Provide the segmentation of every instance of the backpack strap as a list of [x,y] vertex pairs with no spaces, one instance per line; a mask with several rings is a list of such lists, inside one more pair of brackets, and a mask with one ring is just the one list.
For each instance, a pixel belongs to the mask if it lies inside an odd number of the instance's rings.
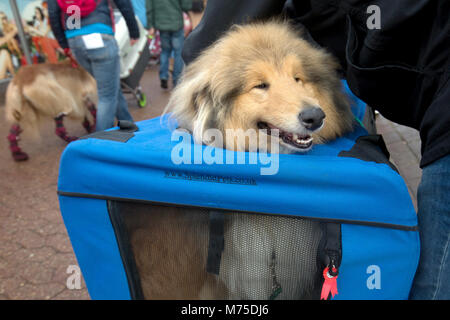
[[[111,26],[114,34],[115,32],[115,24],[114,11],[110,0],[106,0],[108,3],[110,13],[111,21]],[[131,6],[131,3],[130,4]]]

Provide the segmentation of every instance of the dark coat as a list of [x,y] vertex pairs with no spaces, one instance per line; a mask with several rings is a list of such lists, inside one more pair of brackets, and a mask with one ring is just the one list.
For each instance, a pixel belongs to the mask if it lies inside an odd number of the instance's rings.
[[[297,24],[305,27],[314,40],[334,54],[339,60],[343,69],[343,73],[354,93],[390,120],[419,130],[422,142],[422,167],[450,153],[450,0],[373,0],[369,1],[355,0],[290,0],[286,2],[278,0],[209,0],[202,21],[186,40],[183,55],[185,62],[190,63],[200,51],[212,43],[233,24],[240,24],[279,15],[283,12]],[[381,29],[368,29],[367,22],[374,13],[366,11],[370,5],[376,5],[380,8]]]
[[183,28],[184,24],[183,11],[187,12],[187,11],[191,10],[192,4],[192,0],[146,0],[146,5],[147,25],[149,29],[153,27],[154,28],[161,31],[177,31]]

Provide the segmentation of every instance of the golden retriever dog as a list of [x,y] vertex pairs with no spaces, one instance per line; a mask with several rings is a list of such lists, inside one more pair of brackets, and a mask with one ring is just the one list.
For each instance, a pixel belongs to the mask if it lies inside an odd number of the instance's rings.
[[54,118],[56,123],[56,134],[69,143],[77,138],[68,136],[63,125],[63,117],[67,116],[76,120],[80,120],[88,132],[92,132],[95,128],[95,122],[96,106],[98,101],[96,80],[82,67],[73,67],[71,63],[67,61],[56,64],[45,63],[24,66],[20,68],[8,86],[6,94],[6,118],[12,125],[8,138],[13,158],[17,161],[28,160],[28,155],[18,146],[19,135],[22,131],[22,126],[36,134],[40,118],[45,117]]
[[[315,144],[332,140],[353,129],[353,116],[337,72],[338,64],[331,55],[307,42],[288,23],[273,21],[233,27],[186,68],[179,84],[173,91],[166,110],[176,120],[179,127],[190,131],[197,143],[215,145],[205,135],[208,129],[219,129],[226,138],[226,131],[254,130],[258,140],[276,141],[281,153],[307,152]],[[318,222],[292,217],[257,214],[224,212],[223,246],[220,261],[220,271],[215,274],[206,272],[210,224],[208,210],[181,208],[152,208],[136,205],[123,215],[134,221],[141,221],[130,228],[130,239],[140,276],[144,297],[152,299],[309,299],[317,297],[317,282],[322,273],[316,265],[317,251],[322,233]],[[231,150],[248,151],[250,143],[246,140],[225,138],[223,147]]]

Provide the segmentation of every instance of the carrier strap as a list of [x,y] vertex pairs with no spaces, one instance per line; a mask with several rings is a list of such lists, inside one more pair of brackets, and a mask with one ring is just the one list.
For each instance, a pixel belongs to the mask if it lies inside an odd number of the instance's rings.
[[220,266],[222,253],[224,249],[224,213],[219,211],[209,211],[209,231],[210,229],[208,252],[206,268],[207,272],[212,274],[219,275],[220,270]]
[[323,269],[322,287],[320,299],[328,299],[331,295],[332,297],[339,292],[337,292],[337,284],[336,279],[339,273],[339,268],[341,263],[342,257],[341,230],[341,224],[328,222],[328,223],[321,223],[322,233],[322,239],[318,249],[319,259],[319,268]]

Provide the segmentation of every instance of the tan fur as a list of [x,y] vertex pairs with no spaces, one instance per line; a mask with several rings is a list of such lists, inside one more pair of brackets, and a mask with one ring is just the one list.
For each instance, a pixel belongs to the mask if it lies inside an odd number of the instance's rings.
[[[285,130],[294,132],[301,130],[298,116],[306,104],[319,105],[326,115],[325,123],[321,130],[313,133],[315,143],[322,143],[336,138],[352,128],[353,117],[336,71],[338,66],[333,57],[321,49],[312,47],[285,23],[268,22],[243,26],[235,26],[187,67],[180,82],[173,92],[165,112],[171,112],[180,127],[189,130],[197,143],[208,144],[203,135],[206,129],[216,128],[222,131],[225,139],[225,129],[258,129],[258,122],[265,121]],[[245,279],[247,272],[234,270],[232,266],[236,260],[243,265],[249,262],[251,254],[261,254],[260,258],[265,261],[270,259],[271,251],[263,248],[275,248],[285,276],[278,275],[284,287],[279,298],[292,299],[312,297],[315,257],[300,258],[304,246],[316,247],[321,230],[316,222],[288,218],[284,220],[267,216],[257,215],[247,218],[242,214],[233,217],[228,214],[225,224],[225,245],[219,278],[206,273],[205,266],[208,242],[208,227],[207,214],[195,213],[195,209],[139,209],[134,211],[133,219],[140,219],[135,232],[131,226],[131,241],[141,279],[141,284],[146,298],[155,299],[175,298],[192,299],[204,298],[215,299],[229,298],[266,299],[270,296],[270,286],[265,297],[256,296],[251,286],[262,287],[266,284],[254,280],[243,284],[239,279]],[[225,147],[232,150],[247,150],[247,144],[232,141],[226,141]],[[298,252],[286,252],[282,243],[293,243]],[[268,90],[255,89],[262,81],[270,85]],[[275,230],[282,230],[275,241],[271,235]],[[313,266],[300,265],[300,260],[313,262]],[[302,235],[311,240],[308,245],[303,242]],[[224,283],[231,283],[235,288],[227,288]],[[299,260],[289,258],[295,255]],[[281,152],[291,152],[285,148]]]
[[[324,127],[313,135],[315,143],[322,143],[336,138],[352,128],[353,119],[346,96],[341,92],[341,83],[337,75],[338,65],[332,56],[321,49],[314,48],[286,23],[270,22],[243,26],[236,26],[223,37],[200,55],[196,60],[187,67],[180,83],[175,89],[165,111],[171,113],[181,127],[191,130],[197,143],[207,143],[202,136],[206,129],[213,127],[223,131],[227,129],[258,129],[257,125],[258,121],[266,121],[286,131],[298,131],[298,115],[307,103],[320,105],[326,116]],[[233,142],[226,142],[225,148],[236,150],[247,149],[240,146],[235,146]],[[253,88],[263,82],[269,83],[270,88],[266,91]],[[301,79],[296,83],[295,78]]]
[[209,298],[224,299],[226,291],[222,284],[205,271],[208,237],[208,216],[206,212],[168,207],[133,204],[126,204],[120,210],[124,217],[127,229],[132,231],[130,235],[130,243],[133,250],[144,296],[148,299],[194,299]]
[[49,117],[54,118],[63,113],[69,117],[81,121],[87,118],[93,123],[92,116],[88,110],[87,105],[90,103],[96,106],[98,101],[96,81],[89,73],[80,67],[74,68],[68,63],[65,62],[57,64],[50,64],[48,63],[25,66],[21,67],[7,88],[5,114],[8,122],[19,124],[30,131],[35,135],[38,133],[39,118],[44,117]]

